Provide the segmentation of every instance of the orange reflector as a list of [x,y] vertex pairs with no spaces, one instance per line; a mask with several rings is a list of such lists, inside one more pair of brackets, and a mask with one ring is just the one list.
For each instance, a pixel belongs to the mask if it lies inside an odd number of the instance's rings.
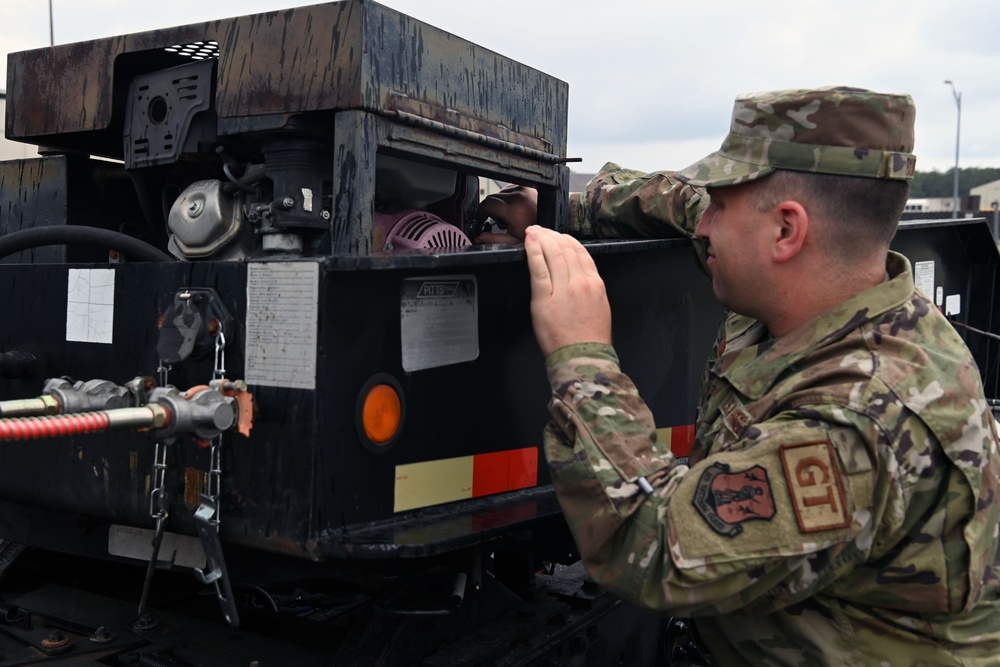
[[368,392],[364,400],[362,411],[362,420],[365,434],[373,443],[382,444],[392,439],[398,431],[401,421],[401,402],[399,396],[394,388],[387,384],[376,384]]

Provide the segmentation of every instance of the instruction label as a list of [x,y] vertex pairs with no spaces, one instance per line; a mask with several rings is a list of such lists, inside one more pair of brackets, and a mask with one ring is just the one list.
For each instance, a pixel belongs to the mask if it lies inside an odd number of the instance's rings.
[[401,325],[402,367],[408,372],[432,368],[474,360],[479,356],[478,331],[478,291],[475,275],[404,279],[401,286]]
[[247,290],[246,379],[247,384],[304,389],[315,389],[318,307],[318,264],[314,262],[263,262],[248,264]]
[[[914,283],[916,288],[929,299],[935,299],[935,261],[920,261],[913,264]],[[941,305],[938,301],[937,305]]]
[[66,341],[112,344],[113,335],[115,274],[115,269],[69,269],[67,286]]

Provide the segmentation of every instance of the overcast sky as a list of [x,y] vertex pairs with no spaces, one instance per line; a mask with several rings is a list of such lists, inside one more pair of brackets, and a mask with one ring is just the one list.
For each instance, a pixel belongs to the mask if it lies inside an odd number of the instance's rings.
[[[738,92],[844,84],[913,95],[917,106],[917,170],[947,170],[955,164],[957,107],[951,88],[942,82],[951,78],[962,95],[960,159],[961,167],[1000,167],[1000,2],[989,0],[722,0],[683,3],[672,0],[386,0],[381,3],[569,82],[570,92],[568,155],[585,159],[572,170],[592,173],[609,159],[642,170],[681,168],[717,148],[728,129],[732,100]],[[309,4],[285,0],[53,0],[55,42],[59,44]],[[49,45],[49,0],[0,0],[0,51],[4,53]],[[6,66],[0,86],[6,89]]]

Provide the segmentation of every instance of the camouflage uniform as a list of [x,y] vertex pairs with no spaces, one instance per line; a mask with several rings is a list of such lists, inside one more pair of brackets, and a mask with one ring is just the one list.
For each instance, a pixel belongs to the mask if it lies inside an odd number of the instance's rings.
[[[553,393],[544,446],[556,490],[589,572],[600,584],[644,610],[692,616],[719,665],[1000,665],[1000,589],[997,576],[998,454],[993,421],[974,362],[958,334],[932,304],[914,288],[907,259],[891,252],[886,265],[888,280],[819,315],[780,338],[769,338],[763,324],[732,314],[724,324],[703,385],[695,448],[685,466],[656,438],[656,424],[608,345],[588,343],[561,348],[546,360]],[[684,172],[644,175],[607,166],[572,207],[578,228],[600,236],[626,231],[663,236],[665,223],[690,230],[706,206],[704,194],[680,179],[710,184],[712,167],[741,180],[766,175],[766,158],[737,175],[718,154]],[[884,177],[906,146],[879,157],[872,177]]]

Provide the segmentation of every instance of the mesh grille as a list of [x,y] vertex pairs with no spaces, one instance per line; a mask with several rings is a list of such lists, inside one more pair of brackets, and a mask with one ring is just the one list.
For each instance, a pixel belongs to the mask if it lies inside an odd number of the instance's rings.
[[201,60],[219,57],[218,43],[213,40],[208,41],[199,41],[184,45],[175,45],[165,48],[164,50],[171,53],[175,53],[196,60]]

